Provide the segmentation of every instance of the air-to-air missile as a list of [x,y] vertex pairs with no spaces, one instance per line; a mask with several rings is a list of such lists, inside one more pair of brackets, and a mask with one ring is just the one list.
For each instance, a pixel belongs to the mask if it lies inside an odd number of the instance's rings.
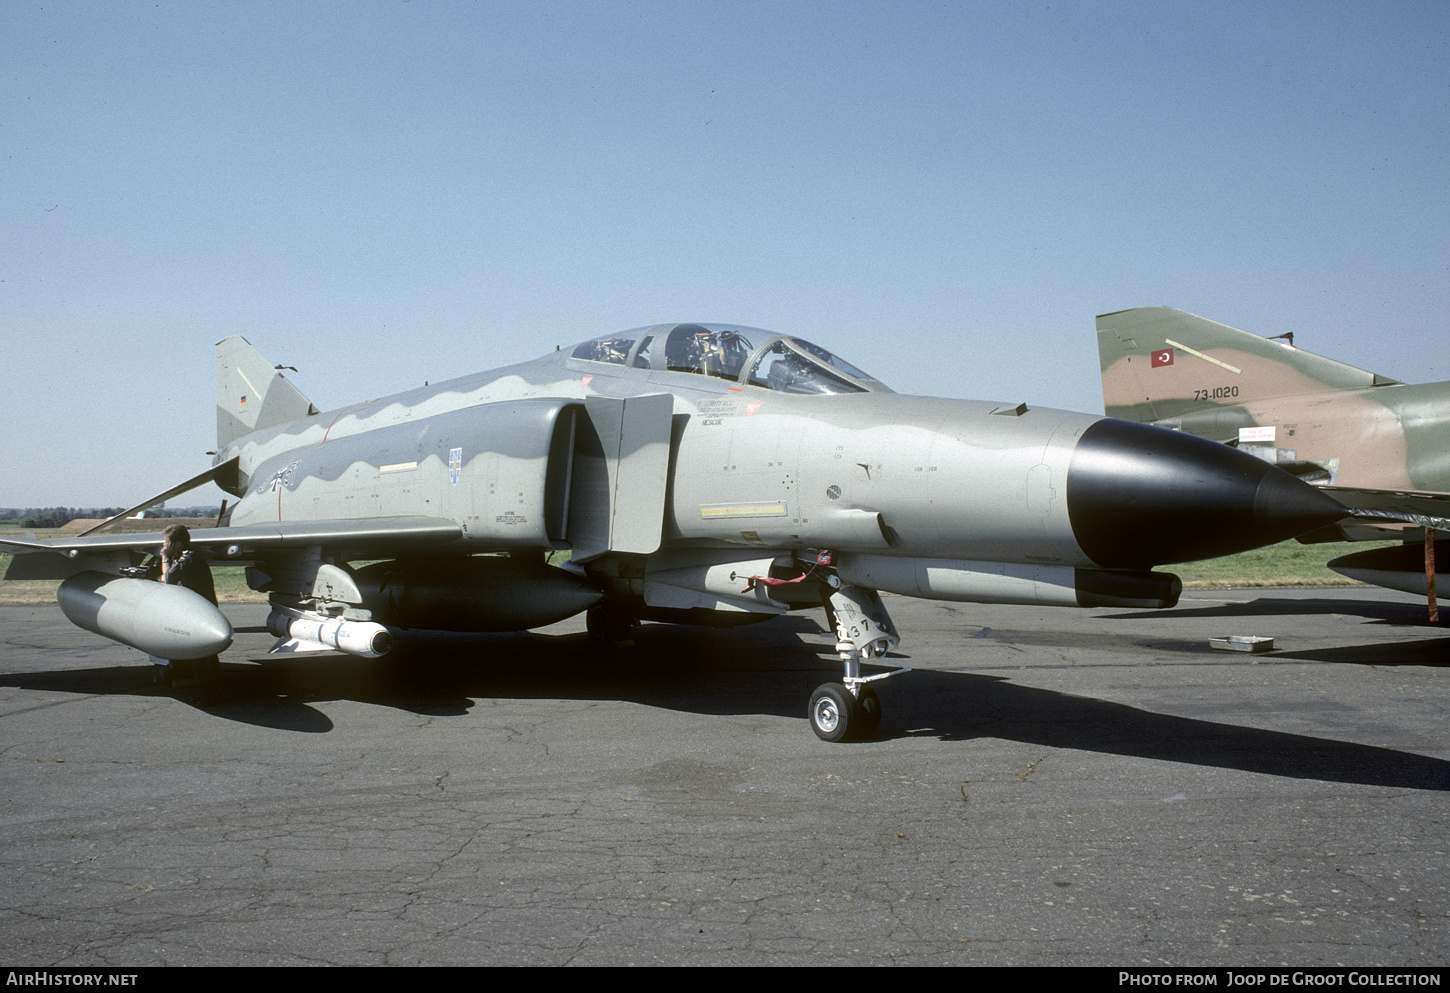
[[[904,666],[885,657],[899,637],[879,594],[884,592],[945,600],[1074,606],[1165,607],[1176,603],[1182,584],[1155,566],[1247,550],[1331,524],[1345,514],[1338,502],[1261,459],[1193,436],[1151,426],[1027,405],[902,395],[825,349],[802,339],[735,325],[667,324],[596,338],[537,360],[322,413],[241,337],[217,345],[218,450],[212,468],[155,498],[155,502],[211,480],[238,498],[213,529],[196,531],[191,545],[217,562],[247,562],[248,583],[271,597],[279,645],[377,655],[398,629],[517,630],[543,626],[587,610],[588,630],[608,643],[626,640],[640,620],[724,626],[764,620],[794,609],[824,608],[845,673],[812,694],[808,712],[814,732],[828,741],[873,735],[882,710],[872,684]],[[161,535],[88,535],[68,540],[9,542],[22,573],[71,576],[61,588],[110,598],[118,609],[91,611],[88,629],[145,648],[135,629],[169,629],[167,613],[140,605],[157,584],[111,576],[160,546]],[[215,652],[211,628],[175,652]],[[564,566],[546,564],[550,552],[570,553]]]
[[1388,538],[1405,541],[1403,548],[1352,553],[1329,562],[1330,568],[1362,581],[1424,595],[1438,557],[1425,551],[1426,537],[1450,540],[1450,382],[1411,385],[1294,347],[1292,332],[1269,339],[1168,307],[1145,307],[1099,315],[1096,321],[1106,415],[1158,425],[1235,446],[1316,485],[1350,509],[1347,518],[1299,537],[1305,543]]

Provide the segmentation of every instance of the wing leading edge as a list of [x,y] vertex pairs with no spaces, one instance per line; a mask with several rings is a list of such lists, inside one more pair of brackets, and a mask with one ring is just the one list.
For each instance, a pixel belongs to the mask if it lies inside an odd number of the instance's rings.
[[[460,524],[444,518],[416,516],[271,524],[197,530],[191,534],[191,547],[209,552],[215,558],[245,560],[263,552],[317,547],[339,555],[394,554],[403,549],[437,548],[462,539]],[[6,575],[7,579],[63,579],[77,571],[95,568],[94,558],[130,553],[151,554],[161,549],[162,532],[139,533],[79,536],[67,539],[0,539],[0,546],[16,554]]]

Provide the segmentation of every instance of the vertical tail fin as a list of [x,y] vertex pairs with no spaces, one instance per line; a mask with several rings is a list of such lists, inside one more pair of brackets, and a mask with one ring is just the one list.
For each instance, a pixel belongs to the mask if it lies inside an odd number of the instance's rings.
[[219,451],[238,438],[254,431],[287,423],[320,411],[242,336],[232,336],[218,343],[216,362],[217,392],[217,434]]
[[1262,399],[1393,384],[1398,382],[1285,344],[1171,308],[1145,307],[1098,315],[1096,325],[1106,415],[1149,423],[1212,407],[1235,406]]

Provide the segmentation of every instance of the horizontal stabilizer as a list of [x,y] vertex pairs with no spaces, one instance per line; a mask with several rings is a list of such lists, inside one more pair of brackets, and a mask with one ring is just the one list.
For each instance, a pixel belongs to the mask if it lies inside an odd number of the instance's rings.
[[114,522],[163,503],[167,500],[196,488],[206,483],[216,481],[220,487],[230,492],[236,492],[239,461],[239,457],[234,457],[222,463],[132,507],[126,509],[97,525],[84,531],[81,536],[89,535],[99,531]]

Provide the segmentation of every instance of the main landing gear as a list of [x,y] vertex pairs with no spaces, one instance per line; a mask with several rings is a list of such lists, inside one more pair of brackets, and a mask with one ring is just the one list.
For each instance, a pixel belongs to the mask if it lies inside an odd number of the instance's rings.
[[832,590],[825,604],[828,617],[836,631],[837,647],[845,671],[841,682],[828,682],[817,688],[810,698],[808,714],[813,732],[824,741],[837,742],[869,739],[879,728],[882,711],[880,700],[870,683],[910,669],[906,665],[898,665],[890,671],[870,676],[861,676],[861,661],[880,657],[900,642],[879,595],[875,591],[857,587],[840,587]]
[[598,647],[611,650],[634,647],[638,620],[621,606],[610,602],[606,599],[589,608],[586,614],[586,624],[589,637]]

